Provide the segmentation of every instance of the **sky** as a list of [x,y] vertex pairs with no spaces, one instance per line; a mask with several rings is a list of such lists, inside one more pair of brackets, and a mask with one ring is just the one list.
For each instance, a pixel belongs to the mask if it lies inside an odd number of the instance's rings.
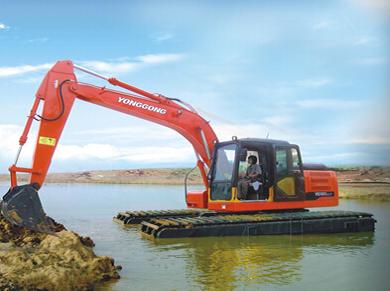
[[[148,91],[182,99],[196,108],[205,119],[209,120],[220,140],[229,140],[232,136],[280,139],[300,145],[304,162],[320,162],[331,166],[350,165],[390,165],[390,131],[389,127],[390,91],[390,1],[380,0],[301,1],[68,1],[0,1],[0,172],[6,172],[16,154],[19,139],[36,91],[47,70],[58,60],[68,59],[105,75],[113,76]],[[78,100],[74,106],[53,159],[51,170],[56,172],[101,169],[126,169],[130,168],[191,166],[195,164],[195,157],[190,144],[176,132],[158,125]],[[32,158],[37,128],[36,123],[22,152],[19,166],[29,166]],[[78,80],[98,85],[106,85],[101,81],[77,72]]]

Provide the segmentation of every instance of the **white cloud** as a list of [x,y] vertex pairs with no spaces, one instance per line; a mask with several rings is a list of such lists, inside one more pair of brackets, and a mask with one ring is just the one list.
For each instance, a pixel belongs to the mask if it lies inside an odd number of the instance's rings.
[[17,150],[19,136],[21,133],[22,128],[20,126],[12,124],[0,124],[0,155],[4,158],[8,158],[13,157],[16,152],[16,148]]
[[[310,78],[299,80],[287,82],[278,82],[273,84],[260,87],[257,87],[255,91],[256,94],[264,98],[275,98],[281,99],[294,98],[299,95],[300,95],[302,91],[315,89],[324,87],[329,85],[333,83],[332,79],[325,77],[320,77],[318,78]],[[287,107],[283,104],[284,108]]]
[[[93,136],[103,135],[105,139],[98,142],[90,142],[83,145],[77,144],[71,144],[62,139],[54,155],[54,161],[62,162],[67,161],[85,161],[86,165],[89,161],[100,160],[114,162],[125,161],[141,163],[153,163],[157,165],[164,163],[190,163],[195,161],[195,156],[191,144],[178,134],[171,130],[162,131],[157,129],[151,132],[149,126],[145,124],[145,127],[139,126],[134,130],[126,128],[111,128],[107,129],[83,131],[73,133],[78,136],[82,135]],[[18,148],[18,140],[23,129],[21,126],[10,124],[0,124],[0,161],[5,162],[4,168],[11,164]],[[233,134],[241,138],[248,137],[265,137],[268,131],[265,126],[254,124],[245,124],[247,125],[234,124],[228,125],[224,124],[212,125],[221,140],[230,140]],[[36,134],[36,130],[32,130],[29,135],[29,140],[23,149],[20,161],[20,165],[29,166],[32,158],[35,144]],[[129,135],[140,137],[142,145],[137,141],[137,146],[127,145],[122,146],[114,141],[124,138],[128,139]],[[144,139],[154,139],[154,144]],[[113,141],[107,144],[107,140]],[[83,140],[75,139],[81,142]],[[148,132],[147,138],[145,133]]]
[[[79,64],[86,67],[99,72],[104,73],[124,73],[131,72],[149,65],[155,65],[173,62],[181,60],[184,56],[183,54],[150,54],[136,57],[133,61],[116,61],[111,62],[99,61],[80,61]],[[50,69],[53,65],[52,63],[44,63],[46,64],[32,65],[13,66],[5,67],[0,67],[0,78],[10,77],[23,75],[29,73],[41,71]]]
[[127,62],[115,62],[93,61],[81,61],[80,64],[81,65],[89,69],[94,70],[101,73],[124,73],[131,72],[138,68],[138,64],[137,63]]
[[51,68],[52,64],[48,63],[44,63],[46,64],[32,65],[27,65],[8,67],[0,67],[0,78],[16,76],[39,71],[44,70]]
[[206,76],[209,81],[219,86],[220,85],[225,85],[233,82],[237,82],[238,80],[243,79],[243,75],[241,73],[233,72],[235,73],[227,72],[211,74],[207,76]]
[[[195,162],[194,152],[190,144],[177,134],[170,130],[167,130],[158,136],[158,129],[150,132],[147,124],[142,132],[142,126],[138,126],[136,130],[129,130],[125,127],[121,128],[96,129],[88,131],[75,132],[76,135],[98,136],[103,135],[106,139],[100,140],[93,138],[93,142],[82,144],[83,140],[77,139],[77,144],[62,139],[54,155],[54,163],[60,170],[63,163],[73,163],[77,165],[80,161],[87,168],[99,161],[108,162],[115,167],[116,163],[127,162],[134,163],[141,166],[152,164],[156,166],[163,164],[181,163],[190,164]],[[286,131],[269,126],[261,121],[259,123],[241,124],[213,124],[212,126],[221,141],[230,140],[233,135],[242,138],[250,137],[265,138],[270,132],[270,138],[286,140],[290,142],[299,144],[304,148],[316,148],[322,145],[386,145],[390,144],[390,137],[379,132],[373,132],[369,135],[356,135],[348,139],[340,139],[336,136],[332,138],[322,133],[303,133],[290,128]],[[0,171],[4,172],[7,167],[12,163],[18,147],[18,140],[23,128],[17,125],[9,124],[0,124]],[[352,159],[359,160],[364,157],[360,152],[332,153],[323,156],[315,154],[315,149],[312,154],[305,154],[305,160],[328,162],[334,163],[348,161]],[[19,166],[30,166],[35,144],[36,130],[33,130],[30,134],[29,140],[22,151]],[[129,136],[140,137],[141,141],[134,145],[127,143],[119,144],[115,142]],[[280,125],[288,121],[269,116],[268,121]],[[154,139],[154,143],[146,142],[144,132],[148,132],[148,139]],[[88,137],[85,141],[91,140]]]
[[137,143],[142,143],[147,144],[154,143],[157,141],[166,143],[174,141],[174,142],[181,141],[180,135],[173,130],[150,123],[146,123],[142,125],[138,125],[134,124],[129,127],[113,127],[94,129],[76,131],[69,134],[70,139],[79,141],[90,140],[92,136],[94,143],[96,143],[109,140],[114,141],[127,142],[135,137],[137,138]]
[[362,58],[357,60],[356,59],[354,63],[360,65],[364,65],[371,66],[387,64],[388,62],[388,58],[384,57],[370,57],[366,58]]
[[146,64],[159,64],[181,60],[184,56],[183,54],[148,54],[150,55],[145,55],[137,57],[136,60]]
[[115,146],[108,144],[87,144],[82,146],[76,145],[62,145],[60,144],[57,149],[55,155],[55,160],[66,160],[75,159],[79,160],[98,159],[106,160],[107,159],[113,159],[119,157],[121,154],[121,150]]
[[388,136],[379,136],[371,134],[372,135],[365,135],[364,137],[358,138],[353,139],[348,141],[348,143],[353,144],[375,145],[390,145],[390,137]]
[[361,152],[342,152],[344,153],[339,153],[323,155],[314,155],[316,156],[307,155],[303,158],[311,162],[316,162],[330,164],[341,164],[351,162],[361,161],[363,158],[368,156],[367,153]]
[[353,44],[357,46],[363,45],[367,45],[365,44],[369,43],[369,39],[364,37],[363,37],[356,39]]
[[212,126],[216,133],[220,141],[231,140],[232,136],[237,136],[237,138],[266,138],[268,134],[270,139],[281,139],[285,140],[296,141],[303,136],[294,131],[296,130],[290,128],[286,131],[281,125],[284,121],[280,120],[276,117],[269,117],[267,120],[271,122],[263,122],[263,120],[259,120],[259,123],[233,124],[227,124],[221,123],[213,124]]
[[316,79],[306,79],[297,81],[296,84],[297,86],[307,88],[317,88],[325,86],[333,82],[330,79],[326,78],[318,78]]
[[333,26],[332,25],[329,21],[322,21],[317,23],[316,23],[311,27],[315,30],[322,30],[327,29]]
[[367,10],[383,15],[383,14],[387,15],[390,14],[390,1],[386,0],[349,0],[349,2],[361,8],[366,11]]
[[92,70],[102,73],[114,74],[123,73],[133,72],[134,71],[150,65],[156,65],[173,62],[181,60],[185,56],[182,54],[151,54],[147,55],[142,55],[137,57],[132,61],[127,60],[121,57],[122,61],[113,61],[109,62],[101,61],[81,61],[80,65],[84,66]]
[[[88,143],[84,145],[72,144],[66,144],[66,141],[59,143],[54,156],[54,161],[62,162],[67,161],[85,161],[85,162],[97,160],[108,161],[112,162],[121,161],[137,162],[142,164],[153,163],[157,165],[163,163],[181,163],[186,162],[190,163],[195,161],[195,156],[192,147],[189,143],[168,143],[173,145],[167,145],[166,141],[176,137],[169,134],[154,137],[158,142],[151,146],[130,146],[132,145],[121,146],[114,143],[106,143],[111,138],[109,133],[105,138],[105,143]],[[18,140],[23,129],[21,126],[12,124],[0,124],[0,163],[5,162],[4,169],[12,163],[18,147]],[[29,135],[29,139],[23,149],[19,164],[25,166],[30,166],[35,145],[36,134],[36,130],[32,130]],[[111,132],[116,134],[116,138],[125,136],[130,132],[123,128],[115,130],[112,127]],[[92,130],[87,133],[98,133],[98,130]],[[138,128],[137,132],[141,134],[141,128]],[[101,129],[100,133],[107,131]],[[144,127],[143,135],[146,132]],[[154,133],[158,133],[157,129]],[[162,140],[158,140],[161,136]],[[153,132],[149,134],[153,135]]]
[[170,33],[165,33],[161,34],[156,37],[155,38],[156,41],[161,42],[169,40],[174,38],[174,34]]
[[293,120],[292,116],[288,116],[276,115],[274,116],[264,117],[262,121],[266,124],[268,124],[277,127],[283,126],[292,122]]
[[3,23],[0,23],[0,30],[6,30],[10,28],[10,27]]
[[153,147],[142,147],[129,149],[124,152],[124,155],[118,159],[132,162],[147,163],[151,163],[155,164],[160,163],[188,163],[196,161],[194,151],[191,146],[181,147],[176,147],[157,146]]
[[19,79],[18,79],[14,81],[15,83],[24,84],[38,84],[42,81],[43,77],[41,76],[36,76],[34,77],[26,77]]
[[340,109],[340,108],[344,109],[354,107],[361,105],[363,105],[361,101],[352,100],[330,99],[316,98],[318,99],[306,99],[297,101],[296,103],[299,107],[304,108],[319,108],[336,109]]
[[30,43],[39,43],[37,44],[46,43],[49,39],[46,37],[42,37],[40,38],[30,39],[25,42]]
[[352,117],[350,129],[350,139],[351,143],[358,144],[365,144],[370,145],[375,144],[386,145],[390,145],[390,127],[388,126],[390,118],[388,109],[390,105],[390,101],[386,95],[379,98],[372,97],[372,99],[376,101],[365,105],[363,114],[356,115]]
[[367,37],[363,36],[358,38],[353,42],[354,47],[355,46],[370,46],[377,45],[379,41],[378,40],[377,38],[371,37]]
[[154,164],[168,163],[174,161],[174,163],[195,161],[195,157],[194,152],[190,145],[182,147],[166,146],[146,146],[148,147],[140,146],[127,146],[123,147],[110,144],[87,144],[85,145],[59,145],[54,157],[54,160],[60,161],[69,160],[76,160],[87,161],[92,159],[107,160],[112,162],[119,161],[124,161],[142,163],[156,163]]

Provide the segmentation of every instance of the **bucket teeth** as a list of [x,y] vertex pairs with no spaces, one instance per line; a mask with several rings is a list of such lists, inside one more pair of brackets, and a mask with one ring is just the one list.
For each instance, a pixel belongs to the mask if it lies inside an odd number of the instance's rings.
[[51,234],[54,233],[55,226],[52,220],[46,216],[39,198],[37,189],[32,184],[26,184],[28,185],[17,186],[10,189],[4,196],[0,206],[0,210],[3,216],[11,223],[18,226],[25,227],[32,230]]

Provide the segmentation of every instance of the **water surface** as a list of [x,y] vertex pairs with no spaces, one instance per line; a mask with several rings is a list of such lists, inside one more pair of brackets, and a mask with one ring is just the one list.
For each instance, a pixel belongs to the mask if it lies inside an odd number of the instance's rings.
[[[375,233],[317,235],[238,237],[220,237],[177,239],[170,239],[151,241],[142,237],[135,227],[123,227],[111,220],[118,211],[127,210],[156,209],[177,209],[185,207],[183,190],[182,186],[73,184],[47,184],[40,193],[42,201],[48,214],[71,229],[83,235],[92,237],[96,244],[95,250],[97,254],[115,257],[116,263],[123,266],[120,281],[100,286],[98,290],[300,290],[389,290],[390,282],[389,272],[390,246],[390,203],[349,200],[342,200],[338,209],[362,211],[373,213],[378,221]],[[5,192],[8,186],[2,185],[0,191]]]

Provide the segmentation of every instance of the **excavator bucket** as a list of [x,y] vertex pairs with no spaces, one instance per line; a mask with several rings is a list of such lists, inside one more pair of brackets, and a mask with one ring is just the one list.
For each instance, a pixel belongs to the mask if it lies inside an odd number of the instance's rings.
[[13,187],[5,194],[1,203],[1,212],[8,221],[15,225],[22,226],[37,231],[52,234],[55,227],[51,219],[44,212],[38,193],[37,189],[30,184],[19,186]]

